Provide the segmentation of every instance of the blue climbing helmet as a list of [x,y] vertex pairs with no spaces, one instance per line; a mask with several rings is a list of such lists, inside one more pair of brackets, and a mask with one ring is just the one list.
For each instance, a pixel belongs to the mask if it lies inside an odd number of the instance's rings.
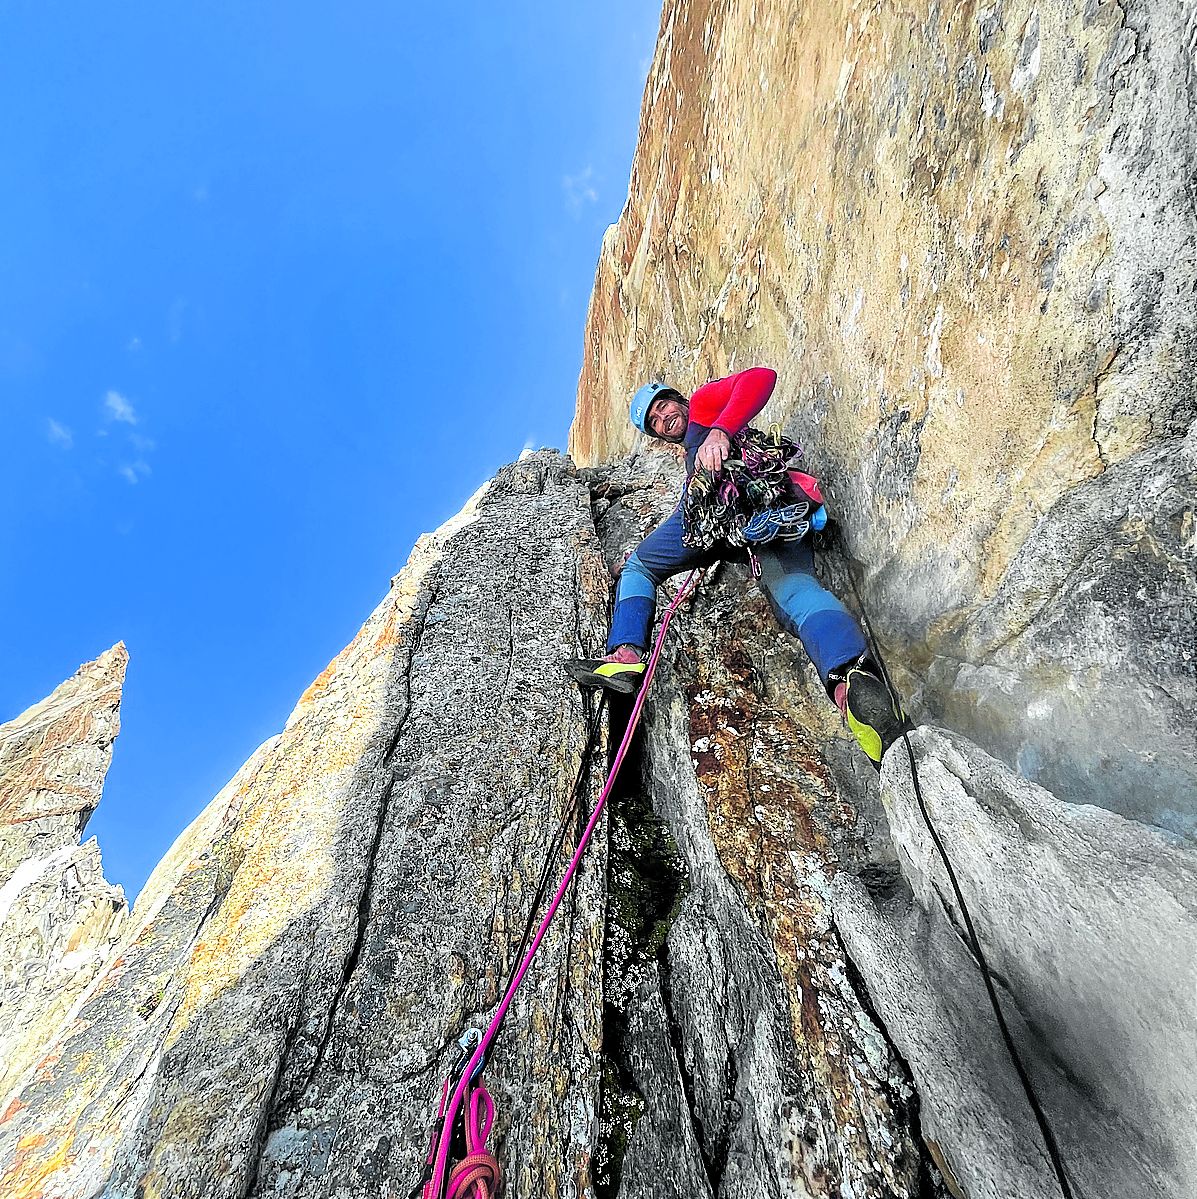
[[647,426],[647,416],[653,401],[662,393],[678,394],[674,389],[663,383],[657,382],[651,382],[639,388],[632,398],[630,406],[630,418],[633,424],[643,433],[653,436]]

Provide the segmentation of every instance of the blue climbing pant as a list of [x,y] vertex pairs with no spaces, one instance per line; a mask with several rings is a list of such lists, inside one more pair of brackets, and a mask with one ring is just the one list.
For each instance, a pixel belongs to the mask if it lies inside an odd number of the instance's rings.
[[[867,645],[855,616],[814,575],[814,552],[805,540],[767,543],[756,551],[761,570],[760,583],[782,627],[800,640],[825,685],[830,671],[864,654]],[[608,653],[624,643],[643,651],[648,647],[655,610],[655,589],[672,575],[711,563],[728,554],[728,546],[696,551],[684,545],[681,506],[643,541],[627,561],[620,576],[612,625],[607,645]]]

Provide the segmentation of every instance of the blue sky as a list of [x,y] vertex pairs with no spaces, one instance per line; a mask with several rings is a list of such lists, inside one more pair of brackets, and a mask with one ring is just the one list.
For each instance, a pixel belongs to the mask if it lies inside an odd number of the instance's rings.
[[421,532],[436,526],[528,443],[564,446],[580,367],[584,318],[602,233],[622,208],[660,5],[629,0],[584,5],[183,3],[78,5],[53,17],[44,4],[8,3],[0,20],[7,64],[0,81],[0,381],[0,625],[4,639],[0,721],[10,719],[118,639],[131,651],[119,739],[102,803],[88,830],[99,837],[108,876],[134,896],[163,851],[261,741],[279,729],[299,694],[364,621]]

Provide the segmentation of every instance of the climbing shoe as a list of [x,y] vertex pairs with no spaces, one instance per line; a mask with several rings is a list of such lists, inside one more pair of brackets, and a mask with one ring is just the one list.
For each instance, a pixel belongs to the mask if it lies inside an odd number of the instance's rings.
[[583,687],[600,687],[619,694],[632,695],[639,689],[646,668],[644,661],[624,662],[603,659],[571,659],[564,664],[569,675]]
[[834,671],[830,679],[834,684],[833,699],[844,715],[851,731],[864,752],[879,772],[885,752],[903,733],[913,727],[896,699],[868,660],[861,660],[847,667],[842,674]]

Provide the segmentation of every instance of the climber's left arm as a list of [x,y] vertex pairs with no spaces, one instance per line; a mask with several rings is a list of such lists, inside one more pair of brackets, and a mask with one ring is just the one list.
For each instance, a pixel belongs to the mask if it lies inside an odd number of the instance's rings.
[[690,420],[698,424],[709,427],[710,431],[697,452],[696,463],[717,475],[730,451],[730,439],[742,430],[766,405],[776,384],[776,372],[766,367],[754,367],[704,385],[692,395],[690,405]]
[[766,367],[752,367],[722,379],[711,381],[694,392],[691,398],[689,415],[691,421],[723,433],[729,439],[744,429],[765,407],[775,387],[777,376],[775,371]]

